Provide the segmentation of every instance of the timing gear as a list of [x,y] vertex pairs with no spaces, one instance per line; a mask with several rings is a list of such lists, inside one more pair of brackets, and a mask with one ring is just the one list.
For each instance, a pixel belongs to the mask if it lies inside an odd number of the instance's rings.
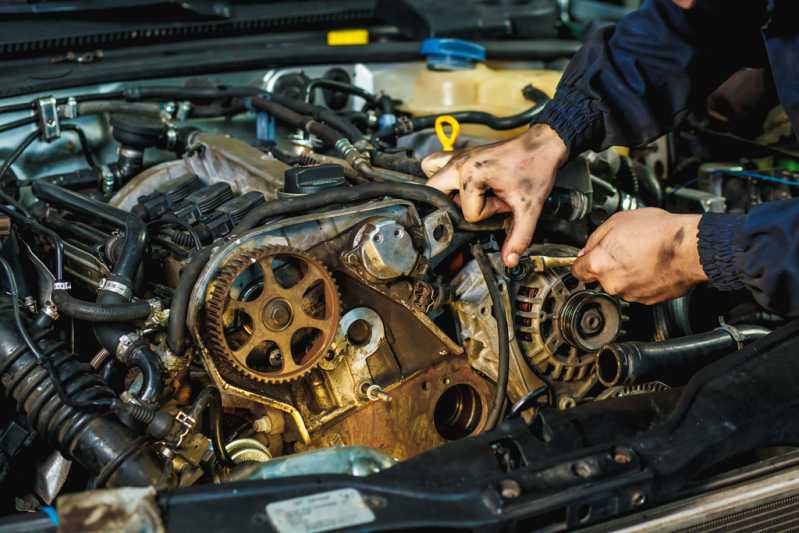
[[206,320],[208,344],[212,355],[218,362],[226,363],[247,378],[270,384],[286,383],[303,377],[321,362],[335,336],[340,318],[340,302],[336,283],[324,265],[308,253],[287,247],[267,246],[243,253],[225,265],[209,290],[206,308]]
[[[515,327],[521,348],[532,365],[542,372],[548,372],[550,379],[562,381],[579,381],[587,378],[594,362],[596,351],[603,345],[613,341],[620,333],[622,317],[618,300],[599,291],[592,290],[571,275],[568,266],[550,268],[542,272],[536,272],[532,269],[515,278]],[[547,244],[530,247],[530,254],[558,257],[574,256],[578,250],[570,246]]]

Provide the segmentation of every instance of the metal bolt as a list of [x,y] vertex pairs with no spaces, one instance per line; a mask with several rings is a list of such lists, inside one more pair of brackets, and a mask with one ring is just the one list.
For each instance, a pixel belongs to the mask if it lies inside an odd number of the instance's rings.
[[631,495],[631,502],[634,507],[638,507],[646,503],[646,496],[643,492],[637,491]]
[[500,482],[500,493],[503,498],[507,499],[511,499],[518,498],[521,494],[522,490],[518,482],[514,480],[510,479],[505,479]]
[[272,429],[272,422],[268,415],[262,417],[257,419],[253,423],[253,430],[258,433],[269,433]]
[[593,473],[593,468],[587,463],[583,461],[579,461],[573,465],[573,471],[577,476],[582,478],[586,478],[590,477]]
[[613,459],[615,463],[620,464],[628,464],[632,462],[632,456],[629,451],[623,450],[617,450],[614,454]]

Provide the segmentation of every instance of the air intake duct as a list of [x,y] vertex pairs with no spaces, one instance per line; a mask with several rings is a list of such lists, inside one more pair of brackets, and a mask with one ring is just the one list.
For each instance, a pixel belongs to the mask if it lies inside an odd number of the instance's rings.
[[[162,484],[162,467],[151,449],[144,445],[143,441],[109,414],[70,407],[58,395],[51,375],[30,350],[16,328],[9,309],[4,305],[0,317],[0,382],[7,396],[16,401],[18,409],[26,416],[30,426],[68,458],[79,464],[92,474],[96,486],[141,486]],[[88,366],[62,351],[59,343],[41,340],[37,344],[43,355],[51,360],[66,394],[70,399],[78,401],[112,401],[115,395]]]

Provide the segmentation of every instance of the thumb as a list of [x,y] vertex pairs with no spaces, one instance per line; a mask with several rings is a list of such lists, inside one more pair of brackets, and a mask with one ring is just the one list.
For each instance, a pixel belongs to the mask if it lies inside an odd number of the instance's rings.
[[423,171],[428,178],[432,177],[437,172],[447,164],[456,152],[444,152],[443,151],[431,153],[422,160],[421,165]]

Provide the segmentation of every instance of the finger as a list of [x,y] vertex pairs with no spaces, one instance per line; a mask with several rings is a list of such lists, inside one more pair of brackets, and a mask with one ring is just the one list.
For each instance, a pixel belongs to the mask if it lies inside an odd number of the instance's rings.
[[511,208],[503,199],[493,196],[487,196],[482,215],[482,220],[501,213],[506,213],[513,212]]
[[572,264],[571,271],[572,275],[577,279],[585,283],[591,283],[597,281],[598,277],[590,269],[590,265],[587,254],[586,255],[578,256],[577,260]]
[[486,203],[486,192],[485,188],[475,182],[477,179],[469,175],[461,184],[460,192],[459,196],[464,219],[469,222],[476,222],[483,219],[483,214]]
[[518,265],[519,258],[527,249],[530,245],[541,210],[540,204],[534,207],[518,202],[511,203],[513,218],[511,228],[505,241],[502,248],[502,256],[504,264],[508,267],[512,268]]
[[423,159],[421,163],[422,169],[426,176],[429,178],[431,177],[445,166],[456,153],[457,152],[435,152],[430,154]]
[[580,280],[587,283],[598,281],[604,288],[615,271],[617,266],[611,255],[603,247],[599,246],[579,257],[572,266],[572,272],[575,277]]
[[595,248],[613,228],[615,224],[611,219],[602,224],[591,234],[583,247],[578,254],[579,257]]

